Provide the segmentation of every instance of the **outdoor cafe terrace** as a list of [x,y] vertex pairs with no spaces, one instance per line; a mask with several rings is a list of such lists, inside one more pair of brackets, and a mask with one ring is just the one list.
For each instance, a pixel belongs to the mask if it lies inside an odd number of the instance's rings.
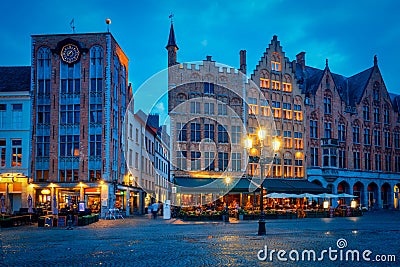
[[[227,196],[223,197],[222,184],[215,178],[198,178],[181,177],[175,178],[175,182],[178,186],[177,192],[180,197],[180,203],[183,207],[180,211],[180,217],[187,220],[222,220],[222,216],[227,215],[226,206],[228,206],[229,216],[245,220],[254,219],[258,219],[260,215],[260,189],[256,179],[255,181],[245,178],[241,178],[235,185],[231,187]],[[328,194],[329,190],[306,180],[290,179],[264,179],[263,183],[265,195],[263,201],[266,219],[288,218],[323,217],[346,216],[359,216],[363,213],[358,206],[357,196],[346,194]],[[213,198],[217,201],[208,201],[210,195],[219,196]],[[201,205],[193,204],[200,202],[192,201],[196,198],[206,201],[200,201]]]

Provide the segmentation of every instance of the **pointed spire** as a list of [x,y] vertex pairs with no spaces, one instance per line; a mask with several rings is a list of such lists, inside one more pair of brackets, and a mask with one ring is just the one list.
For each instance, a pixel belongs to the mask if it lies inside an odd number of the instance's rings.
[[378,63],[377,56],[378,55],[374,55],[374,66],[377,66]]
[[328,59],[326,59],[326,68],[328,68]]
[[177,45],[176,44],[175,34],[174,32],[173,23],[171,19],[171,24],[169,36],[168,42],[166,48],[167,50],[169,46],[170,47],[176,47],[174,48],[179,49]]

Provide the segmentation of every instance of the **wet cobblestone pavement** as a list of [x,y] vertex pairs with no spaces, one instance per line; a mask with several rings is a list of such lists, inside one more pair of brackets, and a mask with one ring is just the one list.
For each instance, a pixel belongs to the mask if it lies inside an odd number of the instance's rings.
[[[400,212],[379,211],[367,213],[363,217],[351,218],[319,218],[287,220],[267,220],[267,236],[261,237],[257,236],[257,221],[232,221],[228,224],[222,223],[185,223],[178,220],[150,220],[145,217],[138,217],[122,220],[102,220],[94,224],[67,230],[59,228],[39,228],[35,225],[1,229],[0,236],[0,263],[5,266],[181,266],[330,266],[400,266]],[[396,256],[396,262],[366,262],[360,257],[360,261],[330,260],[326,254],[322,262],[304,261],[295,262],[290,259],[286,262],[278,261],[275,253],[273,262],[268,260],[260,261],[256,254],[267,245],[269,251],[282,249],[287,251],[286,259],[290,250],[315,250],[318,258],[322,250],[331,248],[338,250],[337,241],[340,237],[347,241],[347,247],[343,248],[344,252],[348,249],[357,249],[361,252],[368,249],[373,253],[368,257],[374,259],[377,254]]]

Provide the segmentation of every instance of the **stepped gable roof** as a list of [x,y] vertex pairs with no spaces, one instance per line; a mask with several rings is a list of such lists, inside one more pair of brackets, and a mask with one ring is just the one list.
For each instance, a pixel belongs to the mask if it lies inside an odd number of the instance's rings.
[[15,66],[11,67],[0,67],[0,92],[5,92],[26,91],[30,91],[31,67],[29,66]]

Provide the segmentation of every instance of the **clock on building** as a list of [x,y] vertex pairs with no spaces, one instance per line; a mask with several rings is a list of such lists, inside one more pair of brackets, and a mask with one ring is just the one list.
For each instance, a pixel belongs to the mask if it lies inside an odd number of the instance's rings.
[[61,56],[62,60],[69,64],[71,64],[78,60],[80,53],[79,49],[76,45],[72,44],[68,44],[64,46],[63,46],[61,50]]

